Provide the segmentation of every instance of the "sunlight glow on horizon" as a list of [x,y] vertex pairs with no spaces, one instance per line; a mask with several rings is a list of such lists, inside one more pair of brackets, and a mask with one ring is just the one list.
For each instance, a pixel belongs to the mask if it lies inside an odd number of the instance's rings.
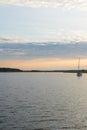
[[[36,70],[34,69],[39,70],[53,70],[62,69],[60,70],[65,69],[77,69],[78,63],[78,59],[66,59],[50,58],[45,58],[41,59],[37,58],[39,59],[24,60],[0,60],[0,67],[6,67],[15,68],[27,70]],[[80,67],[81,65],[80,69],[87,69],[87,59],[81,59],[81,63]]]

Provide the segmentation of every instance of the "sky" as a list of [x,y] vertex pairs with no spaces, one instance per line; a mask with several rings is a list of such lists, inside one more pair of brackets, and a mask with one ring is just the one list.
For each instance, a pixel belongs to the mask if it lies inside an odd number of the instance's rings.
[[28,70],[35,69],[77,69],[78,57],[82,58],[81,59],[81,68],[83,69],[87,69],[87,15],[87,0],[0,0],[0,67],[13,67],[23,69],[30,69]]

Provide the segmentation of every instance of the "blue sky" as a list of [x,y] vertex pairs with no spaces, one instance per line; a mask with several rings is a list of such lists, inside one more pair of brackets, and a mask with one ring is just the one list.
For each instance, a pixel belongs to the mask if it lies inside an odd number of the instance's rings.
[[[4,61],[6,64],[7,60],[26,60],[42,58],[42,59],[51,58],[66,59],[71,59],[78,58],[79,56],[83,58],[87,58],[87,54],[86,50],[87,46],[87,8],[86,10],[87,5],[87,1],[85,0],[33,0],[22,0],[24,1],[18,0],[0,0],[0,53],[0,58],[2,65],[0,65],[1,66],[5,66]],[[1,61],[3,60],[4,62]]]

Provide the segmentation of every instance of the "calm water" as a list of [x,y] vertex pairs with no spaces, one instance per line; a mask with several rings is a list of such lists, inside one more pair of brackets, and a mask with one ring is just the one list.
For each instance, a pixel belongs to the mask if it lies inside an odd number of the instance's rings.
[[79,130],[87,130],[87,76],[85,73],[82,78],[81,76],[80,78],[76,77],[76,74],[68,74],[48,73],[0,73],[0,130]]

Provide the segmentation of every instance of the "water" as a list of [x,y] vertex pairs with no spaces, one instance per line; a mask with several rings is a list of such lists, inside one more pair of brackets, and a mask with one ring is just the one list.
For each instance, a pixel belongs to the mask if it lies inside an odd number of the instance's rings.
[[76,77],[76,74],[69,74],[49,73],[0,73],[0,130],[79,130],[87,130],[87,76],[85,73],[82,78],[81,76],[80,78]]

